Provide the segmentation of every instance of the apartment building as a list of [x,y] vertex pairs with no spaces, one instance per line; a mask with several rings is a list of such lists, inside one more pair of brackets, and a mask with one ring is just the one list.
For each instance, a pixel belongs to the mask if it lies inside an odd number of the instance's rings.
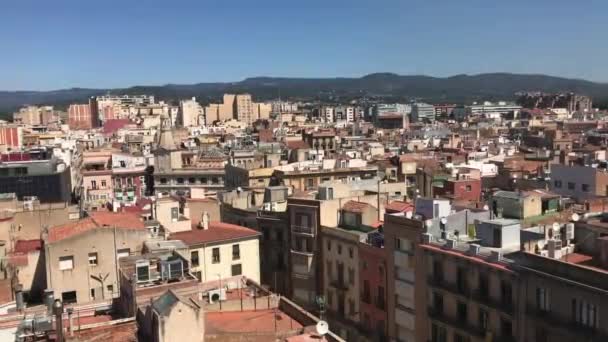
[[18,149],[22,147],[23,143],[23,127],[16,125],[0,125],[0,146],[13,149]]
[[55,298],[61,298],[64,303],[80,303],[98,300],[109,300],[118,294],[119,288],[117,270],[117,262],[119,258],[134,254],[140,254],[144,241],[153,237],[150,231],[146,229],[143,222],[134,214],[123,213],[93,212],[90,216],[79,221],[51,227],[43,238],[44,242],[46,269],[46,288],[53,291]]
[[358,244],[359,254],[359,285],[361,293],[359,308],[360,308],[360,328],[361,333],[373,341],[384,341],[387,339],[388,323],[387,306],[388,308],[387,285],[388,281],[387,274],[387,259],[386,248],[384,248],[384,234],[376,231],[368,234],[367,240],[363,241]]
[[197,126],[204,123],[204,110],[202,106],[197,102],[195,96],[192,99],[180,101],[180,108],[181,118],[180,122],[183,127],[190,127]]
[[551,191],[562,196],[571,197],[578,200],[583,200],[598,196],[608,196],[608,172],[602,169],[590,166],[586,166],[574,165],[570,166],[559,164],[551,164],[551,178],[550,187]]
[[434,106],[426,103],[413,103],[411,109],[411,117],[413,122],[435,122],[435,110]]
[[425,324],[426,330],[420,335],[420,339],[436,342],[485,341],[489,340],[502,341],[517,341],[521,330],[523,310],[519,307],[519,276],[513,269],[513,263],[504,259],[500,250],[487,248],[474,244],[461,243],[450,239],[444,240],[440,239],[436,240],[429,234],[425,234],[421,245],[422,253],[420,277],[425,281],[420,296],[426,301],[421,308],[419,318],[429,322]]
[[170,239],[183,241],[188,247],[188,254],[190,258],[190,271],[202,282],[225,279],[242,275],[260,284],[260,232],[241,226],[220,222],[209,222],[204,218],[200,224],[187,231],[183,231],[171,234]]
[[522,288],[520,302],[526,312],[525,323],[522,328],[522,337],[518,340],[527,340],[540,342],[561,341],[567,342],[582,341],[603,341],[608,340],[608,319],[605,313],[608,306],[608,274],[604,260],[601,268],[595,267],[587,267],[576,263],[576,255],[560,260],[525,252],[521,252],[512,257],[517,262],[517,268],[520,274]]
[[339,227],[321,227],[321,244],[323,251],[320,253],[324,272],[323,279],[323,292],[326,303],[326,316],[333,330],[348,341],[359,341],[360,305],[361,293],[359,279],[359,243],[366,240],[367,234],[363,232],[343,229]]
[[68,109],[68,125],[71,130],[85,130],[90,129],[97,126],[97,118],[92,115],[90,105],[88,104],[71,104]]
[[368,166],[366,162],[358,160],[325,160],[321,163],[317,163],[309,161],[285,165],[275,168],[274,176],[286,186],[291,187],[296,190],[306,191],[317,188],[323,182],[340,180],[345,183],[355,182],[360,180],[371,179],[375,178],[378,173],[378,166]]
[[33,196],[37,197],[40,202],[70,202],[72,191],[71,178],[71,168],[62,160],[55,157],[50,157],[49,159],[33,160],[27,156],[18,160],[6,161],[0,161],[0,193],[15,193],[18,198],[22,199]]

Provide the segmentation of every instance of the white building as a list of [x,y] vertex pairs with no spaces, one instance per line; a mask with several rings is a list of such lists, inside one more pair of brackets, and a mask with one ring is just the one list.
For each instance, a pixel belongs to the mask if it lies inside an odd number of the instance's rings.
[[192,99],[180,101],[181,125],[184,127],[189,127],[198,126],[202,123],[204,123],[204,111],[202,106],[197,102],[195,96]]

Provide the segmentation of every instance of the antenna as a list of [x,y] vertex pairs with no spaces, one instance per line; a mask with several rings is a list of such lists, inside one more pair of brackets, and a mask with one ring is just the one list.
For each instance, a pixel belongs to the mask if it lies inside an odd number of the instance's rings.
[[322,320],[316,324],[316,331],[318,335],[322,336],[326,335],[329,331],[329,327],[327,322]]

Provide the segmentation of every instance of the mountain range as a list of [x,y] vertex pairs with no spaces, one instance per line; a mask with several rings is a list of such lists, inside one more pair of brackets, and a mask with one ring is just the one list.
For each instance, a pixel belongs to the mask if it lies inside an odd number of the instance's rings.
[[608,103],[608,83],[600,83],[582,80],[535,74],[490,73],[474,75],[457,75],[443,78],[418,75],[399,75],[392,73],[375,73],[358,78],[302,78],[258,77],[248,78],[239,82],[215,83],[200,83],[188,85],[170,84],[159,86],[135,86],[127,88],[99,89],[76,88],[48,91],[0,91],[0,112],[6,116],[24,104],[41,105],[54,105],[64,109],[69,103],[86,103],[89,97],[108,93],[117,94],[146,94],[155,95],[158,99],[170,101],[196,96],[199,101],[204,102],[217,101],[224,92],[251,93],[256,100],[267,100],[281,97],[285,99],[318,99],[326,101],[351,99],[363,96],[370,97],[382,97],[389,101],[398,101],[419,99],[433,103],[442,102],[466,103],[478,100],[512,100],[516,98],[515,92],[526,91],[537,91],[549,93],[564,92],[573,92],[591,96],[596,104],[603,106]]

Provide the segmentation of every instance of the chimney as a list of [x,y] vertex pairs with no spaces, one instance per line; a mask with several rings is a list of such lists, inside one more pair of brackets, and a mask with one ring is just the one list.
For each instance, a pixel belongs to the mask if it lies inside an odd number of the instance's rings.
[[208,230],[209,228],[209,215],[207,211],[204,211],[202,215],[201,220],[199,223],[198,227],[199,229]]
[[44,303],[47,307],[47,311],[49,315],[52,315],[53,313],[54,295],[54,291],[51,289],[46,289],[44,292]]
[[22,289],[24,287],[20,284],[16,284],[18,285],[15,285],[14,291],[16,306],[17,311],[22,312],[24,308],[24,301]]

